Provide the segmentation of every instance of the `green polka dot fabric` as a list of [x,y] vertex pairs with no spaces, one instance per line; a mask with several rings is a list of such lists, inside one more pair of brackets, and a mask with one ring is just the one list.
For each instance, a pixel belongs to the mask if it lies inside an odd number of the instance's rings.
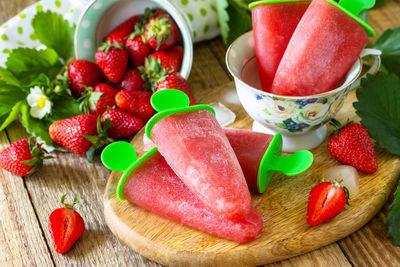
[[197,42],[214,38],[220,34],[220,30],[218,26],[218,22],[217,13],[215,5],[216,0],[169,0],[176,6],[186,15],[190,22],[193,32],[194,42]]
[[[81,14],[93,0],[43,0],[28,7],[2,25],[0,27],[0,66],[3,66],[11,50],[20,47],[36,47],[40,48],[41,46],[33,32],[31,21],[37,12],[50,10],[58,13],[63,14],[64,18],[72,23],[77,23]],[[220,34],[215,4],[215,0],[170,0],[170,2],[176,6],[187,19],[193,32],[194,42],[202,41],[213,38]]]

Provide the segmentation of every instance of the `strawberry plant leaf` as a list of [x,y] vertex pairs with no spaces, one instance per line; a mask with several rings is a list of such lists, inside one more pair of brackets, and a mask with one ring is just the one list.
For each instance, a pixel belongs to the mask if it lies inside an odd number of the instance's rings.
[[22,101],[17,102],[11,110],[7,117],[5,119],[0,126],[0,131],[2,131],[17,118],[21,111],[21,108],[25,100],[20,100]]
[[19,81],[11,72],[6,69],[2,67],[0,67],[0,80],[1,80],[5,83],[9,85],[20,87],[21,85]]
[[247,6],[247,2],[244,0],[216,0],[216,7],[218,15],[218,19],[223,39],[226,45],[230,45],[234,40],[242,34],[248,31],[252,28],[250,11]]
[[388,75],[384,73],[379,73],[376,75],[367,75],[367,78],[361,80],[361,88],[357,90],[356,94],[358,101],[353,104],[356,110],[357,115],[361,118],[361,124],[367,128],[371,137],[376,140],[378,145],[393,154],[400,155],[400,79],[394,75]]
[[392,72],[400,76],[400,27],[395,27],[397,28],[387,30],[381,34],[372,47],[382,51],[381,60],[382,58],[383,67]]
[[0,118],[1,116],[0,122],[2,122],[5,120],[4,116],[6,116],[16,104],[18,102],[22,100],[25,100],[27,94],[17,87],[11,86],[8,85],[0,82]]
[[400,246],[400,183],[399,183],[395,193],[394,196],[394,200],[390,207],[390,209],[389,213],[385,222],[389,227],[388,231],[387,236],[392,239],[394,245],[399,246]]
[[54,79],[62,66],[59,58],[56,52],[52,49],[38,50],[31,48],[18,48],[13,50],[12,50],[7,60],[6,65],[7,69],[19,80],[22,85],[28,85],[34,81],[41,73],[45,74],[50,80]]
[[75,26],[71,26],[68,21],[64,19],[62,15],[51,11],[45,12],[38,12],[35,16],[32,21],[32,26],[35,34],[40,42],[50,48],[54,49],[57,53],[65,62],[74,55],[74,42],[73,44]]
[[51,99],[51,100],[53,104],[52,112],[50,118],[53,121],[55,121],[63,119],[72,117],[81,114],[80,108],[79,106],[79,102],[71,96],[67,95],[64,95],[60,96],[56,95],[56,96]]
[[21,121],[23,125],[27,131],[29,133],[36,137],[40,137],[45,143],[46,145],[55,146],[54,142],[53,141],[50,137],[48,130],[50,125],[51,125],[51,121],[49,121],[44,118],[40,120],[34,118],[30,116],[29,109],[30,109],[27,103],[24,103],[21,107],[21,111],[22,115],[21,117]]

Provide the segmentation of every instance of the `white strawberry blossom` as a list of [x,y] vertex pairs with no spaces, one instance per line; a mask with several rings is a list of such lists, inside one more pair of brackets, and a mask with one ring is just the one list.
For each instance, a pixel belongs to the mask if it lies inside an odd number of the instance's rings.
[[45,115],[50,113],[51,111],[52,104],[50,100],[48,98],[43,92],[40,87],[36,86],[32,88],[30,88],[30,93],[27,97],[27,101],[30,107],[30,115],[35,118],[40,119],[42,119]]

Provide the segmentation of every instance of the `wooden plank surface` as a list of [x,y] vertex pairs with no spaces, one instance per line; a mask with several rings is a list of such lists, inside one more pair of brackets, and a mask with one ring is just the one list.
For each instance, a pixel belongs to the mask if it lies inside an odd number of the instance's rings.
[[[57,160],[50,160],[42,171],[30,177],[22,178],[0,171],[0,210],[2,214],[0,240],[0,262],[14,265],[37,266],[50,266],[54,264],[58,266],[106,265],[117,264],[121,266],[159,266],[154,263],[133,252],[123,245],[113,236],[105,225],[102,212],[101,198],[109,171],[100,165],[98,160],[91,166],[82,159],[72,154],[56,153]],[[313,252],[274,264],[274,266],[344,266],[348,265],[363,266],[400,266],[400,248],[394,246],[386,236],[387,228],[383,223],[387,213],[387,208],[381,212],[367,225],[349,237]],[[81,197],[80,209],[87,224],[87,232],[71,251],[64,256],[54,253],[47,228],[47,218],[52,209],[56,208],[60,193],[76,193]],[[221,40],[218,38],[211,41],[195,45],[194,63],[189,83],[194,88],[212,88],[223,84],[230,80],[224,62],[225,49]],[[400,26],[400,0],[387,0],[382,8],[370,11],[370,23],[377,31],[378,35],[386,28]],[[29,4],[36,2],[35,0],[0,0],[0,23],[4,22]],[[24,129],[14,123],[6,132],[0,134],[0,149],[6,147],[11,141],[16,140],[25,135]]]

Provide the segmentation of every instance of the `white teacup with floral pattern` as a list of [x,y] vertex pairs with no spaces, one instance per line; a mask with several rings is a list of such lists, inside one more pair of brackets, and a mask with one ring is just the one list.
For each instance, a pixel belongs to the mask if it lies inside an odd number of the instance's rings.
[[369,55],[374,56],[374,61],[367,73],[375,73],[380,68],[380,51],[373,49],[364,49],[352,67],[347,73],[341,86],[333,90],[320,94],[310,96],[298,97],[281,96],[273,94],[257,89],[261,87],[258,75],[254,46],[253,32],[251,31],[240,36],[228,49],[226,56],[226,62],[228,69],[234,78],[237,92],[242,105],[249,115],[254,119],[253,130],[268,133],[274,133],[279,132],[283,134],[283,150],[287,152],[293,152],[304,149],[312,149],[322,143],[326,136],[326,124],[340,109],[343,105],[349,91],[359,86],[362,67],[362,57]]

